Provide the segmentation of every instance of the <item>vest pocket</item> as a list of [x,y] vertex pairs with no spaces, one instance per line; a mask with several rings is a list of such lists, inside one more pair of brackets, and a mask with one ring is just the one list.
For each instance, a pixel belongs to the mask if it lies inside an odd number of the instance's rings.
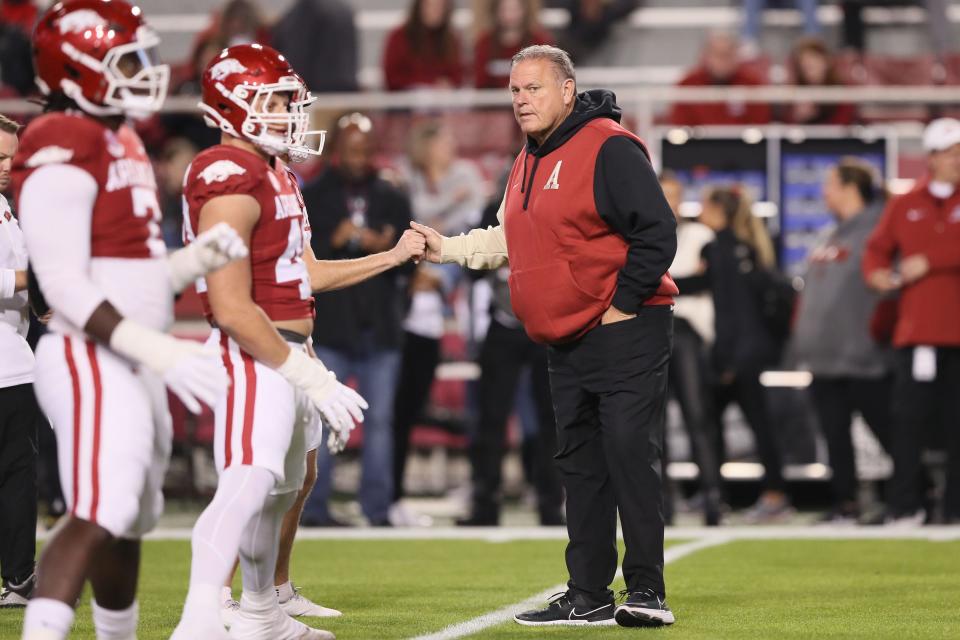
[[598,298],[583,290],[574,279],[569,262],[559,260],[547,264],[511,272],[509,279],[509,285],[513,310],[531,338],[538,342],[552,343],[565,341],[583,333],[601,316],[607,305],[606,300]]

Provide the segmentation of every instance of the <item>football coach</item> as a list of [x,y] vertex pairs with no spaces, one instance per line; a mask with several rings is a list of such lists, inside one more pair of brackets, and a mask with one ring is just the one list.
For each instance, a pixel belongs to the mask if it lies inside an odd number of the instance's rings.
[[[524,625],[591,625],[658,626],[675,622],[664,600],[662,479],[667,370],[672,341],[672,297],[679,292],[667,272],[676,251],[676,222],[660,188],[643,141],[620,125],[621,112],[611,91],[600,90],[577,93],[574,68],[568,53],[553,46],[528,46],[513,57],[510,77],[513,111],[527,142],[512,167],[496,226],[447,239],[425,225],[413,224],[427,239],[427,260],[454,263],[478,270],[510,265],[509,284],[514,311],[533,340],[549,345],[549,373],[558,430],[556,461],[566,492],[569,541],[566,551],[568,590],[552,599],[546,608],[518,614],[514,621]],[[622,568],[628,591],[619,607],[610,588],[617,565],[616,527],[619,511],[626,549]]]

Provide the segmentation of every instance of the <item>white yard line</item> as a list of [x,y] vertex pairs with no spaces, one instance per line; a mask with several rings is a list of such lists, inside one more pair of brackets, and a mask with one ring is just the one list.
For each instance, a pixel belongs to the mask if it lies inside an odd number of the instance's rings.
[[[467,621],[455,624],[435,633],[418,636],[412,640],[452,640],[472,635],[489,628],[510,621],[519,612],[544,605],[545,601],[552,595],[567,590],[567,584],[559,584],[534,595],[522,601],[485,614]],[[723,544],[730,540],[717,536],[673,546],[665,550],[664,557],[665,565],[702,549]],[[622,575],[621,571],[617,570],[617,578]]]

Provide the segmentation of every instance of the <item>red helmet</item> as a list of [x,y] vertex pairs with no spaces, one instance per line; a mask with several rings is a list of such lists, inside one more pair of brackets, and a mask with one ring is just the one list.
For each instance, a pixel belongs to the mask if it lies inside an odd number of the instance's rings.
[[[208,124],[236,137],[248,140],[271,155],[288,155],[293,162],[305,160],[308,156],[321,154],[324,145],[325,131],[309,130],[310,115],[305,108],[315,100],[310,94],[303,79],[294,71],[285,57],[270,47],[258,44],[244,44],[226,48],[210,62],[202,77],[202,101],[199,105]],[[289,94],[289,104],[284,112],[272,112],[269,107],[273,94]],[[320,136],[316,145],[308,145],[307,136]]]
[[39,20],[33,36],[33,44],[38,86],[44,94],[60,91],[86,112],[93,115],[122,115],[145,116],[160,109],[165,97],[169,79],[169,66],[156,64],[153,53],[160,41],[158,37],[145,23],[140,9],[121,0],[74,0],[53,5]]

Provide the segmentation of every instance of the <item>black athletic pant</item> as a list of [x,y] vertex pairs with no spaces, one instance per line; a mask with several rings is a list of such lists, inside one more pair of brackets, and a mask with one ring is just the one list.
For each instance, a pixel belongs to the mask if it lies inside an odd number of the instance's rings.
[[760,371],[738,371],[733,381],[728,384],[718,384],[714,391],[714,401],[715,421],[718,434],[722,434],[723,415],[730,402],[736,402],[755,437],[757,455],[764,468],[763,489],[771,491],[785,491],[785,484],[782,473],[782,456],[769,411],[766,388],[761,385],[759,378]]
[[37,443],[38,427],[42,418],[31,384],[0,388],[0,573],[5,582],[20,582],[33,573],[36,546],[37,504]]
[[939,419],[943,427],[947,455],[947,480],[944,498],[944,517],[948,520],[960,520],[960,347],[937,348],[935,381],[919,382],[913,378],[913,348],[902,349],[898,352],[893,397],[893,420],[890,441],[890,452],[894,462],[894,470],[889,489],[889,503],[893,517],[914,514],[922,505],[920,481],[922,477],[921,452],[924,440],[934,420]]
[[409,450],[410,433],[416,421],[420,418],[427,403],[435,375],[435,371],[440,359],[440,340],[405,332],[399,379],[394,404],[394,501],[400,500],[404,496],[403,483]]
[[671,393],[678,401],[691,448],[692,457],[699,470],[700,487],[705,499],[709,497],[719,500],[721,484],[719,453],[714,443],[716,439],[709,385],[707,380],[708,368],[703,340],[688,322],[681,318],[675,318],[673,348],[669,371],[669,384]]
[[481,376],[479,382],[479,425],[470,445],[473,486],[473,514],[474,519],[495,521],[499,519],[501,477],[507,422],[512,411],[521,372],[526,366],[530,366],[532,392],[539,424],[537,440],[534,446],[533,479],[538,494],[538,506],[541,522],[556,523],[560,516],[562,493],[553,455],[556,450],[556,425],[549,386],[546,349],[530,340],[522,328],[509,328],[493,319],[480,353]]
[[826,440],[832,475],[831,483],[835,505],[842,508],[857,504],[858,499],[857,492],[858,485],[852,436],[851,432],[853,413],[858,411],[886,451],[889,451],[889,436],[891,429],[891,402],[892,380],[888,378],[864,378],[815,376],[811,387],[812,397],[822,431]]
[[652,589],[664,597],[663,558],[662,444],[667,398],[667,379],[672,337],[672,309],[666,305],[644,307],[634,319],[596,327],[576,342],[549,347],[550,384],[556,410],[558,449],[556,460],[566,492],[569,542],[566,553],[570,589],[580,592],[591,601],[605,604],[613,599],[609,587],[615,575],[617,560],[616,528],[619,511],[626,550],[622,569],[628,590]]

